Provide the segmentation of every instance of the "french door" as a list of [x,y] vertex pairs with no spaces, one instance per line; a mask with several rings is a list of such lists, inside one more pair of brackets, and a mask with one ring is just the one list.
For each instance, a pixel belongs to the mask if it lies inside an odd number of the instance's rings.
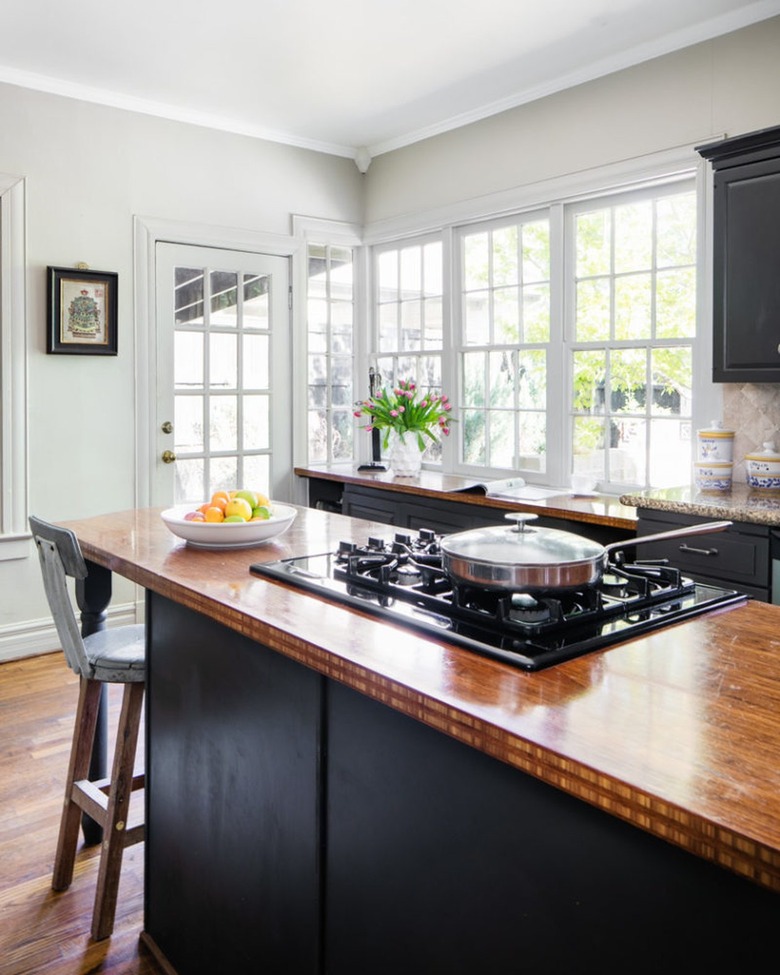
[[217,489],[252,488],[281,501],[288,498],[292,464],[290,270],[287,257],[158,242],[156,248],[156,393],[153,453],[152,504],[163,505],[205,501]]

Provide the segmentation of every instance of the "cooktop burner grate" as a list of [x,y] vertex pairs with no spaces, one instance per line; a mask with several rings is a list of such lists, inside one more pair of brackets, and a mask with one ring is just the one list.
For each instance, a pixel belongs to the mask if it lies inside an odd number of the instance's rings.
[[370,536],[363,546],[343,541],[334,552],[251,565],[251,571],[421,632],[528,670],[536,670],[729,604],[746,601],[740,593],[697,583],[682,576],[678,569],[655,562],[624,564],[618,559],[608,564],[598,585],[571,590],[520,592],[455,583],[443,570],[439,535],[423,529],[416,535],[400,532],[387,539]]

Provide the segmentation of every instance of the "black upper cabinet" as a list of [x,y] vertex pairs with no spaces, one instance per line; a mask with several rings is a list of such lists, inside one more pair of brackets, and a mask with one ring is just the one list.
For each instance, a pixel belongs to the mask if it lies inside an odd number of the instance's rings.
[[712,164],[714,171],[714,221],[713,382],[780,382],[780,130],[779,126],[697,147],[697,151]]

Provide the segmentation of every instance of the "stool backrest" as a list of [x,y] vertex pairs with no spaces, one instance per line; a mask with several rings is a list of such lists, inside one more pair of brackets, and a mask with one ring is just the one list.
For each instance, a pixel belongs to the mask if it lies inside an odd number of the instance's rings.
[[90,672],[87,655],[67,584],[67,575],[77,580],[86,578],[88,570],[75,535],[70,530],[53,525],[30,515],[29,522],[39,555],[46,595],[59,638],[69,667],[79,675],[88,676]]

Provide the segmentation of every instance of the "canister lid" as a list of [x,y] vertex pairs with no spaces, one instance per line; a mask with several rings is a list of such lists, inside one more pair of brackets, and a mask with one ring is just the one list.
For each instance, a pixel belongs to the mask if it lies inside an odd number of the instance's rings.
[[734,431],[726,430],[724,429],[721,421],[717,420],[712,420],[710,427],[699,430],[698,433],[699,437],[718,438],[732,438],[735,436]]
[[776,452],[774,441],[767,441],[762,444],[763,449],[746,455],[745,460],[762,461],[768,461],[775,462],[780,461],[780,452]]

